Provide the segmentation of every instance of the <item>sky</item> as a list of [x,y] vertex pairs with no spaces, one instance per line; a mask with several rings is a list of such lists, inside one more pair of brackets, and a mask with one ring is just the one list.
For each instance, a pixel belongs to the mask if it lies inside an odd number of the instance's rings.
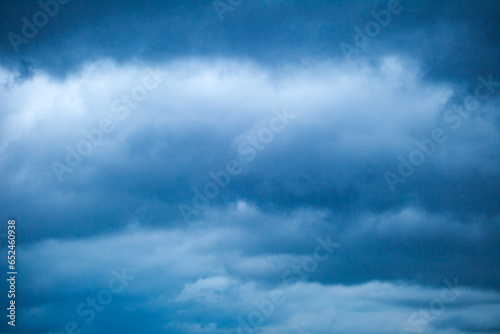
[[[0,216],[1,269],[8,279],[9,221],[15,220],[16,271],[15,298],[8,297],[10,281],[2,281],[0,334],[202,333],[207,334],[307,334],[500,333],[500,3],[496,0],[471,1],[353,0],[310,1],[250,0],[139,1],[133,0],[7,0],[0,3]],[[14,327],[7,309],[13,299],[16,305]]]

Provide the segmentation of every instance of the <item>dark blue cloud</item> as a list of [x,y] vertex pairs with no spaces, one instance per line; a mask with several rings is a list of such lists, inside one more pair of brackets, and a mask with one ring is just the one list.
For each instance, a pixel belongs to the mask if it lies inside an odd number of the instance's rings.
[[[242,322],[264,333],[373,333],[402,333],[427,329],[437,333],[498,332],[500,239],[499,94],[500,88],[498,2],[401,1],[401,7],[364,47],[356,35],[378,14],[384,16],[395,1],[233,1],[232,9],[219,14],[210,1],[95,1],[59,3],[58,13],[15,51],[9,33],[22,34],[23,16],[30,22],[41,7],[35,0],[1,4],[0,114],[0,216],[18,220],[19,274],[19,330],[25,333],[60,333],[73,320],[84,333],[237,333]],[[87,323],[77,308],[89,298],[101,299],[115,273],[123,268],[136,278]],[[272,312],[261,308],[278,289],[286,296],[286,302],[274,304]],[[318,238],[341,244],[333,253],[318,247]],[[357,50],[346,60],[340,43],[347,43]],[[263,315],[259,325],[251,325],[257,310]],[[294,285],[283,279],[292,272],[298,283]],[[317,261],[318,249],[329,259]],[[0,333],[12,333],[3,323]],[[432,308],[442,302],[442,312]]]

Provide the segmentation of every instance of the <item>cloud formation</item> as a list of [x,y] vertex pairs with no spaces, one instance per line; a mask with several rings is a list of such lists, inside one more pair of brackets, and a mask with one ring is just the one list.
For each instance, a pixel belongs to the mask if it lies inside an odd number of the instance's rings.
[[14,4],[0,3],[0,36],[0,147],[0,214],[5,220],[15,218],[18,247],[18,327],[14,332],[2,322],[0,333],[215,333],[494,333],[499,331],[500,276],[500,156],[498,2],[487,0],[480,3],[448,1],[220,1],[233,9],[220,13],[211,1],[101,1],[23,0]]

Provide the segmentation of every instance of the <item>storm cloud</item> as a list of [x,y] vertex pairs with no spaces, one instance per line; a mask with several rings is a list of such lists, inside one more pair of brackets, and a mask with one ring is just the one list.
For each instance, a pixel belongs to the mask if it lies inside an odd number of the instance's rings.
[[4,220],[16,219],[17,270],[17,327],[2,321],[0,333],[415,333],[500,333],[500,200],[500,133],[499,4],[495,1],[257,1],[31,1],[1,4],[0,109],[0,213]]

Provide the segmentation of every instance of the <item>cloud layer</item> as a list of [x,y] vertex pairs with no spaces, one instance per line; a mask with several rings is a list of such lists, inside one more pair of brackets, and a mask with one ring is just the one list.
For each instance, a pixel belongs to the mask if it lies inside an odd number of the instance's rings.
[[[40,1],[23,0],[15,4],[1,4],[0,108],[0,215],[6,219],[16,218],[18,247],[18,330],[24,333],[385,333],[499,333],[500,273],[500,156],[498,2],[473,3],[445,1],[260,1],[201,2],[164,1]],[[53,14],[29,38],[23,25],[35,24],[49,4]],[[358,50],[347,60],[340,43],[347,43]],[[400,6],[385,25],[379,20],[393,6]],[[13,47],[12,33],[28,40]],[[369,25],[380,24],[380,31],[369,36]],[[2,323],[0,333],[16,333]]]

